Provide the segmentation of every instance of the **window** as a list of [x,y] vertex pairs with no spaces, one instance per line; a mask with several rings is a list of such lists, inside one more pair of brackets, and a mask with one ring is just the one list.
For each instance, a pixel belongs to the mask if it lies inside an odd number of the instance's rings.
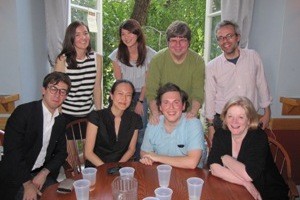
[[205,42],[204,59],[206,63],[210,61],[212,59],[221,54],[221,50],[219,47],[215,36],[214,29],[216,25],[220,20],[221,22],[221,0],[206,0],[206,11],[205,30]]
[[95,13],[96,15],[98,32],[97,33],[91,32],[90,34],[92,47],[93,49],[101,54],[103,54],[102,37],[102,0],[71,0],[71,15],[70,13],[71,18],[70,21],[72,22],[78,20],[78,21],[82,21],[86,24],[88,25],[88,19],[87,21],[88,12]]

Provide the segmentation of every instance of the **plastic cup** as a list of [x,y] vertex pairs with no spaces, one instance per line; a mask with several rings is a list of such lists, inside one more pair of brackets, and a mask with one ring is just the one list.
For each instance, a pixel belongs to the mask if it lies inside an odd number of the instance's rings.
[[147,197],[143,198],[143,200],[159,200],[159,198],[155,197]]
[[204,182],[203,179],[196,177],[190,177],[192,178],[188,178],[187,181],[188,188],[189,200],[200,200],[201,195]]
[[89,195],[90,181],[86,179],[79,179],[81,180],[76,180],[73,184],[73,185],[75,189],[76,199],[79,200],[89,200]]
[[158,174],[159,186],[162,187],[168,187],[169,185],[170,178],[171,174],[172,167],[170,165],[162,164],[163,165],[158,165],[157,168]]
[[120,176],[114,179],[112,183],[112,188],[113,200],[137,200],[137,193],[138,183],[136,179],[131,177],[125,176],[122,177]]
[[83,179],[86,179],[90,181],[91,183],[91,187],[93,187],[95,185],[96,181],[96,177],[97,169],[92,167],[86,167],[88,168],[84,168],[82,171],[82,172]]
[[156,197],[160,199],[158,200],[171,200],[173,191],[172,189],[165,187],[158,187],[160,188],[156,188],[154,192],[155,192]]
[[122,167],[119,171],[121,177],[125,176],[132,177],[133,179],[134,175],[135,169],[131,167]]

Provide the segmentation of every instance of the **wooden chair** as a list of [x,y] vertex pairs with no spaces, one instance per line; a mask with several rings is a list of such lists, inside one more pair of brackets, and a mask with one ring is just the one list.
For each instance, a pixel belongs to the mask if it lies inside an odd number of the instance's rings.
[[4,142],[4,134],[5,132],[1,130],[0,131],[0,146],[3,146]]
[[84,154],[84,148],[86,135],[87,119],[79,119],[69,123],[66,128],[66,132],[67,148],[68,156],[65,163],[63,167],[64,167],[65,174],[67,178],[70,178],[76,174],[81,173],[81,171],[84,166],[85,161]]
[[276,136],[271,127],[268,127],[264,130],[268,137],[270,137],[276,140],[277,139]]
[[282,175],[286,182],[289,187],[289,199],[292,200],[299,196],[296,185],[293,181],[292,179],[291,164],[291,160],[287,152],[283,146],[276,140],[272,137],[268,137],[269,142],[271,151],[275,162],[281,175]]
[[208,138],[207,134],[204,134],[206,149],[206,153],[205,157],[206,155],[204,162],[204,168],[209,169],[209,166],[207,166],[207,161],[208,157],[211,147],[211,143],[209,139]]
[[4,146],[4,134],[5,132],[1,130],[0,131],[0,162],[2,159],[4,149],[3,144]]

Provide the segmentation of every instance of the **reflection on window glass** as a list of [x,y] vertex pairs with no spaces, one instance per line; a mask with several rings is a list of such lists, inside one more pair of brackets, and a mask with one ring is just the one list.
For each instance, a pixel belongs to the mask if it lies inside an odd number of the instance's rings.
[[221,0],[213,0],[212,5],[212,12],[220,11],[221,9]]
[[[81,21],[85,23],[87,25],[88,25],[87,20],[87,13],[88,15],[87,11],[80,10],[75,8],[71,8],[71,22],[76,21]],[[90,33],[90,39],[93,51],[94,50],[96,50],[96,33]]]
[[213,17],[212,22],[211,42],[211,46],[210,59],[211,60],[213,59],[222,53],[222,52],[218,45],[215,34],[215,27],[217,23],[221,21],[221,16],[215,16],[217,17]]
[[87,7],[95,9],[97,9],[97,0],[71,0],[71,4],[75,4],[81,6]]
[[87,23],[87,13],[86,11],[74,8],[72,8],[71,11],[71,20],[72,22],[78,20],[76,21],[81,21],[85,23],[86,25]]

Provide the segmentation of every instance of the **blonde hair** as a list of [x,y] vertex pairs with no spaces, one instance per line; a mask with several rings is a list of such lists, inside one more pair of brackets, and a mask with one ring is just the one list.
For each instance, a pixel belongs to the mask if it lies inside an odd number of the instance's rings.
[[221,117],[223,123],[222,127],[225,129],[228,129],[227,124],[226,126],[225,118],[230,107],[231,108],[233,106],[239,106],[245,110],[246,116],[249,120],[250,122],[249,129],[255,130],[258,126],[258,115],[251,101],[246,97],[238,96],[234,96],[236,97],[231,98],[225,105],[222,112]]

